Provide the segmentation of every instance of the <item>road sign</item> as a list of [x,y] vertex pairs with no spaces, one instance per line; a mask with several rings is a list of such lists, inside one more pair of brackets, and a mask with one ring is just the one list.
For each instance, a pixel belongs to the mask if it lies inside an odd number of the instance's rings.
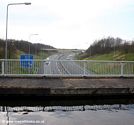
[[29,54],[23,54],[25,55],[21,55],[20,58],[20,63],[22,68],[31,68],[33,64],[33,55]]

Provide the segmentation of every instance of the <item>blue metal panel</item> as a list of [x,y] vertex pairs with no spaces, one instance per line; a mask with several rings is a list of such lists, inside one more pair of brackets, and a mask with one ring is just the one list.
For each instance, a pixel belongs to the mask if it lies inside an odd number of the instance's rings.
[[20,57],[20,61],[21,67],[26,68],[31,68],[33,64],[33,55],[25,54],[26,55],[21,55]]

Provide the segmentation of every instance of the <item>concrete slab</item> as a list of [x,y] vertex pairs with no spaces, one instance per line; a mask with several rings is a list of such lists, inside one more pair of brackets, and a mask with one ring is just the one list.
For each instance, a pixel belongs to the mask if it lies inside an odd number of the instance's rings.
[[81,78],[37,78],[8,78],[4,77],[6,78],[0,78],[0,94],[3,95],[11,95],[15,94],[28,95],[38,95],[57,96],[70,96],[74,95],[75,96],[84,95],[88,95],[92,96],[97,95],[124,95],[130,94],[133,95],[134,93],[134,79],[132,78],[85,78],[87,79]]

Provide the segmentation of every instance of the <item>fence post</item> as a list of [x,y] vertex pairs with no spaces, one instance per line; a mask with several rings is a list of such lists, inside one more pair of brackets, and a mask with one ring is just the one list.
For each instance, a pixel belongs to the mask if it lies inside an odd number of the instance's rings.
[[2,75],[6,74],[5,73],[4,69],[5,70],[4,66],[5,68],[4,62],[6,61],[2,60]]
[[124,69],[123,71],[124,67],[124,63],[122,61],[121,64],[121,76],[125,75],[124,74]]
[[86,74],[86,61],[84,61],[84,77]]
[[43,74],[45,77],[45,60],[43,60]]

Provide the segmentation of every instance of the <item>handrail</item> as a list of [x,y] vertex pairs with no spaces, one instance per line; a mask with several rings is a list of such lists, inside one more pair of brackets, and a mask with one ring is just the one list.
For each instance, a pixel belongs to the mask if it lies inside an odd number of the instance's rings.
[[84,77],[82,76],[91,77],[114,77],[112,76],[118,77],[122,77],[120,76],[126,77],[131,76],[129,77],[134,77],[134,61],[115,61],[89,60],[61,60],[35,59],[0,59],[0,76],[35,76],[49,76],[53,77],[57,76],[59,77],[63,76],[66,77],[70,76],[75,77],[73,76]]
[[[76,61],[74,62],[98,62],[111,63],[120,63],[118,62],[123,63],[132,63],[130,62],[134,63],[134,61],[120,61],[106,60],[54,60],[48,59],[50,60],[46,59],[33,59],[35,61],[67,61],[68,63],[68,61],[72,62]],[[20,59],[4,59],[0,59],[0,61],[20,61]],[[32,59],[21,59],[22,61],[25,60],[23,61],[28,61]]]

